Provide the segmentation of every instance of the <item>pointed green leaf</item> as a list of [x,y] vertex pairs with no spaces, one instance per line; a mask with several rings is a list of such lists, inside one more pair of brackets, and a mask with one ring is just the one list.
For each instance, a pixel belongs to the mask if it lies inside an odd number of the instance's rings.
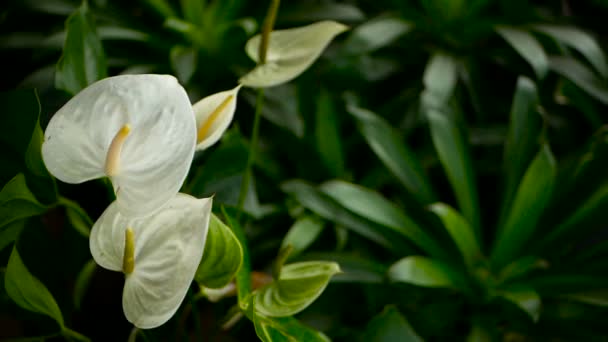
[[433,256],[437,257],[446,256],[442,248],[415,222],[408,217],[397,207],[375,191],[350,183],[339,180],[333,180],[325,183],[321,185],[320,190],[336,201],[342,206],[360,216],[368,219],[384,226],[407,238],[423,250]]
[[293,180],[282,184],[282,190],[294,196],[301,205],[323,218],[330,221],[335,222],[359,234],[380,245],[392,250],[396,251],[400,250],[397,245],[386,236],[383,227],[373,224],[365,219],[354,214],[345,209],[335,201],[312,186],[302,181],[297,180]]
[[66,198],[59,198],[59,204],[65,207],[67,217],[74,229],[78,232],[84,237],[88,238],[90,235],[90,231],[94,223],[84,209],[76,202],[70,200]]
[[608,290],[603,289],[601,290],[595,290],[569,294],[562,296],[565,298],[572,299],[584,303],[596,306],[604,307],[608,307]]
[[12,252],[9,259],[5,275],[5,288],[8,295],[16,304],[25,309],[31,311],[46,315],[55,320],[63,330],[64,323],[61,311],[52,295],[44,285],[28,271],[15,247]]
[[298,342],[302,341],[311,342],[328,342],[331,340],[322,333],[304,325],[294,318],[292,317],[267,317],[257,312],[254,312],[253,321],[256,333],[260,340],[264,342]]
[[296,256],[307,248],[318,238],[324,227],[324,221],[315,216],[309,215],[311,216],[305,216],[299,219],[294,223],[285,236],[281,245],[281,248],[285,248],[289,245],[292,246],[290,257]]
[[513,286],[512,288],[504,289],[499,290],[499,295],[518,306],[522,310],[534,321],[537,322],[540,315],[541,303],[541,299],[537,292],[533,289],[522,286]]
[[76,310],[80,310],[82,301],[86,293],[90,283],[92,277],[96,268],[96,263],[92,258],[83,266],[77,277],[75,282],[73,296],[74,306]]
[[18,233],[21,229],[23,225],[21,221],[29,217],[39,215],[43,213],[47,210],[47,206],[42,205],[35,197],[28,188],[23,174],[18,174],[4,186],[0,192],[0,247],[3,248],[15,239]]
[[326,169],[330,171],[331,175],[337,177],[342,175],[344,171],[344,159],[341,140],[340,126],[337,109],[329,92],[322,87],[319,95],[318,95],[315,119],[315,134],[317,150],[319,153]]
[[178,45],[175,46],[170,49],[170,58],[171,66],[177,77],[182,84],[187,84],[195,73],[198,61],[198,54],[195,48]]
[[255,311],[269,317],[284,317],[294,315],[303,310],[319,297],[326,287],[333,275],[340,272],[340,268],[338,264],[333,262],[309,261],[289,264],[282,267],[279,279],[263,288],[258,293],[255,298]]
[[373,318],[368,324],[365,331],[363,341],[384,342],[392,342],[396,341],[405,342],[422,342],[423,340],[414,330],[404,316],[393,306],[387,306],[383,312]]
[[354,55],[367,54],[381,48],[389,45],[401,36],[410,32],[413,28],[413,24],[400,18],[382,17],[363,22],[363,23],[355,28],[345,41],[343,49],[349,54]]
[[475,236],[474,230],[466,220],[456,211],[448,205],[441,203],[431,205],[430,210],[434,212],[441,220],[443,224],[455,243],[468,266],[472,268],[482,256],[480,245]]
[[521,277],[535,270],[549,267],[547,261],[535,256],[526,256],[515,260],[503,268],[500,272],[498,276],[498,282],[504,282]]
[[538,79],[543,79],[547,73],[549,66],[549,60],[542,46],[533,35],[526,31],[515,28],[503,26],[496,27],[496,32],[511,45],[512,48],[517,51],[520,56],[528,62],[528,63],[533,69]]
[[98,35],[86,1],[66,20],[66,31],[67,33],[62,55],[57,65],[55,84],[57,88],[62,89],[73,95],[97,80],[104,79],[107,75],[107,69],[106,60],[102,45]]
[[604,78],[608,77],[608,65],[604,54],[598,42],[589,34],[576,27],[570,26],[561,26],[545,24],[531,26],[533,29],[543,33],[555,40],[563,43],[573,48],[586,58],[600,74]]
[[368,110],[349,104],[347,107],[348,112],[354,116],[357,121],[359,130],[362,134],[370,147],[387,168],[415,198],[419,200],[421,204],[429,204],[433,202],[435,197],[429,181],[420,162],[416,156],[407,146],[390,125],[385,120]]
[[422,104],[425,109],[438,108],[442,108],[448,101],[452,95],[456,86],[457,80],[457,68],[456,61],[450,56],[440,53],[435,53],[431,58],[425,69],[423,77],[423,82],[425,89],[421,95]]
[[480,216],[477,189],[468,143],[464,134],[455,122],[443,113],[429,109],[427,116],[430,126],[432,140],[440,161],[456,196],[460,211],[469,223],[473,226],[478,240],[480,236]]
[[505,145],[503,163],[503,167],[506,179],[505,182],[504,199],[502,205],[501,223],[505,215],[510,207],[518,185],[530,162],[538,150],[538,138],[541,131],[542,120],[537,110],[539,104],[537,90],[533,82],[529,79],[524,77],[520,77],[517,82],[516,90],[511,109],[509,129]]
[[203,26],[204,22],[205,0],[180,0],[182,12],[183,16],[191,23],[199,27]]
[[518,188],[511,208],[508,214],[504,225],[501,229],[498,235],[491,258],[493,265],[499,268],[503,266],[517,256],[521,249],[533,233],[536,227],[539,218],[550,200],[556,174],[556,170],[555,161],[548,145],[544,145],[528,168]]
[[580,62],[572,58],[557,56],[552,56],[550,59],[550,68],[554,71],[572,82],[591,96],[604,104],[608,104],[608,84],[603,80],[597,77],[584,65]]
[[237,238],[230,228],[223,223],[216,215],[212,214],[205,246],[202,259],[195,275],[195,280],[202,286],[215,289],[220,288],[230,283],[240,269],[243,259],[243,250]]
[[409,256],[398,261],[391,266],[388,272],[388,276],[391,281],[408,283],[425,287],[433,287],[462,288],[462,280],[458,270],[449,265],[433,259],[421,256]]

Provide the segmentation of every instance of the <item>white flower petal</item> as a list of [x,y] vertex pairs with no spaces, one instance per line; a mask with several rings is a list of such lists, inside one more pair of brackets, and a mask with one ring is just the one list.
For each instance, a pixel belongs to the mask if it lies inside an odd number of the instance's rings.
[[203,98],[193,105],[197,129],[198,129],[196,150],[203,150],[216,143],[229,126],[234,116],[236,108],[236,100],[241,84],[231,90],[220,92]]
[[[266,63],[258,66],[239,80],[241,84],[251,87],[269,87],[290,81],[306,70],[321,54],[334,37],[348,29],[345,25],[332,21],[322,21],[302,27],[275,31],[271,32],[266,57]],[[258,50],[261,43],[261,35],[258,34],[248,41],[245,48],[247,53],[254,61],[259,62]]]
[[130,132],[122,144],[116,171],[110,176],[117,194],[118,205],[123,213],[136,216],[146,214],[157,209],[169,200],[180,188],[187,174],[193,157],[196,140],[196,126],[191,105],[186,92],[172,75],[122,75],[104,79],[93,84],[76,95],[53,116],[45,132],[45,140],[42,147],[42,154],[46,166],[55,177],[67,183],[78,183],[103,176],[105,172],[106,157],[112,141],[121,128],[126,125],[130,125]]
[[188,195],[179,193],[160,210],[149,216],[141,218],[130,218],[121,214],[115,201],[110,205],[95,224],[91,232],[90,247],[94,260],[101,266],[109,270],[122,271],[125,243],[125,232],[127,228],[133,229],[135,251],[133,272],[126,277],[123,295],[123,310],[128,320],[136,326],[143,329],[153,328],[161,325],[171,318],[182,302],[193,279],[203,254],[211,214],[212,198],[198,199]]

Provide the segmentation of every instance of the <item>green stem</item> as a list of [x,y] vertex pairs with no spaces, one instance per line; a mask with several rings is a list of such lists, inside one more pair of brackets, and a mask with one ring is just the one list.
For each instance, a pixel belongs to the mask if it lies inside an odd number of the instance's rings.
[[253,163],[255,159],[255,155],[256,147],[258,143],[261,112],[263,106],[264,96],[264,90],[259,88],[256,103],[253,126],[248,157],[244,172],[238,199],[237,208],[237,215],[236,220],[239,221],[244,207],[244,203],[248,193],[252,170]]
[[262,30],[261,41],[258,53],[259,61],[260,65],[266,63],[266,59],[269,42],[271,33],[275,23],[278,10],[280,4],[280,0],[272,0],[271,4],[268,9],[268,11],[263,24]]

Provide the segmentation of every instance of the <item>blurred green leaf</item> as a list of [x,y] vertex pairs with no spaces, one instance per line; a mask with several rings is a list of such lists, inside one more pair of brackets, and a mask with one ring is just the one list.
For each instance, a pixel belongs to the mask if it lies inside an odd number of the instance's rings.
[[338,223],[351,230],[393,251],[398,251],[399,249],[394,242],[387,238],[380,227],[370,223],[363,218],[357,216],[344,209],[337,203],[326,195],[322,193],[314,187],[302,181],[297,180],[293,180],[283,184],[281,188],[285,192],[295,197],[301,205],[318,215],[330,221]]
[[370,53],[381,48],[389,45],[401,36],[410,32],[413,28],[413,24],[400,18],[384,17],[379,17],[365,22],[353,29],[352,33],[348,37],[345,42],[343,48],[348,54],[365,54]]
[[253,321],[256,333],[260,340],[264,342],[294,342],[298,341],[315,342],[328,342],[331,340],[322,333],[304,325],[294,318],[292,317],[267,317],[257,312],[254,312],[253,317]]
[[608,84],[603,80],[598,78],[585,66],[580,62],[572,58],[557,56],[552,56],[549,60],[550,64],[549,65],[552,70],[569,80],[593,97],[604,104],[608,104]]
[[388,276],[391,281],[408,283],[425,287],[444,287],[457,289],[462,288],[463,284],[459,271],[447,264],[433,259],[421,256],[409,256],[398,261],[391,266],[388,272]]
[[465,3],[467,6],[469,1],[463,0],[421,0],[419,1],[430,16],[439,20],[449,20],[457,18],[461,16],[465,7]]
[[78,203],[63,197],[59,199],[59,204],[65,207],[67,217],[72,226],[78,232],[84,237],[88,238],[91,230],[94,223],[86,212]]
[[4,247],[14,240],[21,229],[23,225],[16,223],[29,217],[39,215],[45,212],[49,208],[41,204],[31,192],[28,188],[23,174],[18,174],[13,179],[6,183],[0,192],[0,238],[0,247]]
[[204,13],[206,0],[180,0],[181,7],[183,16],[190,22],[195,25],[199,27],[203,25],[204,21],[203,16],[204,18]]
[[534,270],[539,269],[548,268],[548,262],[535,256],[525,256],[515,260],[503,268],[500,272],[498,277],[498,281],[503,282],[521,277],[529,273]]
[[347,209],[360,216],[368,219],[384,226],[407,238],[430,255],[436,257],[445,257],[445,253],[441,247],[415,222],[405,215],[400,209],[376,192],[372,190],[350,183],[339,180],[334,180],[325,183],[320,186],[320,190],[329,196]]
[[513,103],[511,108],[509,130],[506,140],[504,150],[503,167],[505,175],[504,198],[502,204],[502,209],[499,222],[503,223],[509,208],[510,208],[519,183],[535,153],[537,153],[539,145],[539,138],[542,121],[537,109],[539,102],[536,88],[534,84],[530,79],[523,77],[519,77],[517,83]]
[[378,342],[391,342],[395,341],[406,342],[420,342],[424,341],[414,330],[404,316],[393,306],[387,306],[383,312],[373,318],[368,324],[365,330],[363,341]]
[[[304,121],[298,109],[298,103],[294,100],[297,96],[296,87],[292,84],[286,84],[275,87],[264,89],[264,105],[262,111],[263,117],[272,123],[290,132],[300,139],[304,136]],[[256,100],[256,96],[254,92],[243,91],[243,95],[246,101],[254,107]]]
[[349,254],[338,252],[328,252],[324,253],[308,253],[301,259],[306,260],[320,260],[333,261],[339,264],[342,272],[335,275],[332,279],[332,283],[337,283],[341,282],[348,283],[364,283],[379,284],[384,283],[387,269],[385,265],[370,258],[366,258],[358,255]]
[[98,35],[86,1],[66,20],[66,31],[67,33],[62,55],[57,65],[55,84],[58,89],[62,89],[73,95],[97,80],[104,79],[107,75],[107,69],[106,60],[102,45]]
[[429,109],[427,116],[430,126],[432,140],[438,155],[440,161],[456,196],[461,213],[472,226],[478,241],[481,241],[480,236],[480,213],[476,183],[467,140],[463,133],[453,120],[443,113]]
[[74,306],[76,310],[80,310],[82,301],[86,293],[90,283],[92,277],[96,268],[96,262],[92,259],[85,263],[80,272],[78,273],[74,287],[73,298]]
[[307,248],[318,238],[324,227],[324,221],[315,216],[309,215],[298,219],[291,227],[285,236],[281,245],[281,248],[285,248],[289,245],[292,246],[290,257],[295,257]]
[[340,268],[338,264],[333,262],[315,261],[295,263],[284,265],[281,269],[279,278],[269,285],[259,290],[255,298],[255,311],[265,316],[272,317],[284,317],[294,315],[303,310],[319,297],[326,287],[332,276],[340,272]]
[[506,289],[502,289],[498,292],[499,296],[500,296],[515,304],[522,310],[535,322],[537,321],[540,316],[541,304],[541,299],[537,292],[534,289],[523,286],[514,286]]
[[170,4],[167,0],[139,0],[144,3],[154,10],[163,17],[166,18],[175,16],[176,14]]
[[443,108],[447,103],[453,93],[457,83],[457,68],[456,61],[450,56],[438,52],[433,54],[424,71],[423,82],[425,89],[421,95],[422,104],[424,109],[439,108]]
[[338,119],[337,107],[335,105],[329,92],[322,87],[317,99],[317,104],[315,120],[315,136],[317,149],[326,168],[332,176],[341,176],[344,172],[344,160],[340,130],[340,123]]
[[277,18],[280,23],[287,22],[291,23],[296,22],[300,22],[307,23],[324,20],[349,21],[361,21],[365,19],[365,14],[357,6],[348,3],[328,2],[315,2],[311,3],[293,3],[292,6],[285,6],[285,9],[281,8],[281,14]]
[[385,120],[368,110],[349,104],[346,109],[354,116],[357,121],[359,129],[370,147],[389,170],[421,204],[431,204],[434,200],[435,196],[431,187],[431,184],[426,175],[423,168],[415,154],[411,151],[394,130]]
[[205,246],[202,259],[196,272],[195,277],[196,282],[201,286],[217,289],[227,285],[235,276],[241,267],[243,260],[243,249],[237,238],[230,228],[223,223],[218,217],[212,214]]
[[56,321],[63,330],[64,323],[61,311],[52,295],[44,285],[35,277],[30,273],[24,264],[16,248],[14,247],[9,259],[5,275],[5,288],[7,293],[14,302],[22,308],[48,316]]
[[556,174],[555,160],[548,145],[544,145],[530,165],[518,187],[516,195],[504,225],[499,232],[492,255],[492,263],[498,270],[509,262],[517,255],[533,233],[536,228],[538,220],[550,200]]
[[236,280],[238,299],[239,307],[242,309],[246,309],[249,304],[249,298],[251,291],[251,268],[250,253],[247,244],[247,238],[245,232],[233,215],[228,213],[226,209],[222,206],[222,213],[227,222],[227,224],[237,238],[242,250],[242,260],[241,265],[236,274]]
[[604,78],[608,77],[608,65],[604,54],[600,46],[591,35],[573,26],[561,26],[546,24],[532,25],[532,29],[543,33],[555,40],[563,43],[573,48],[586,58],[600,74]]
[[176,45],[171,48],[170,53],[170,60],[172,68],[180,82],[183,84],[187,84],[190,80],[194,74],[196,70],[198,62],[198,53],[194,48],[180,45]]
[[524,59],[528,62],[533,69],[538,79],[543,79],[547,73],[549,68],[549,60],[542,46],[533,35],[526,31],[512,27],[498,26],[495,31],[512,46],[512,48]]
[[477,240],[473,229],[467,221],[456,211],[448,205],[441,203],[431,205],[430,210],[434,212],[442,221],[444,226],[454,241],[464,259],[467,266],[472,269],[477,262],[483,257],[479,243]]
[[574,300],[591,305],[604,307],[608,307],[608,290],[596,290],[588,291],[577,293],[569,294],[562,296],[562,297]]

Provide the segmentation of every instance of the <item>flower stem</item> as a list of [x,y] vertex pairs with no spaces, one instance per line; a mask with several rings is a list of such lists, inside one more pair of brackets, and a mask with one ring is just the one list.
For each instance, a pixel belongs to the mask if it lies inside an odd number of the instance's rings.
[[249,188],[250,181],[252,174],[252,168],[255,157],[256,147],[258,143],[261,112],[263,106],[264,96],[264,89],[259,89],[256,101],[256,105],[254,117],[254,121],[252,131],[252,136],[251,138],[249,152],[241,184],[237,206],[237,215],[236,220],[239,221],[244,208],[244,204]]
[[66,327],[64,327],[61,332],[61,335],[70,341],[71,341],[91,342],[89,338],[77,332]]

